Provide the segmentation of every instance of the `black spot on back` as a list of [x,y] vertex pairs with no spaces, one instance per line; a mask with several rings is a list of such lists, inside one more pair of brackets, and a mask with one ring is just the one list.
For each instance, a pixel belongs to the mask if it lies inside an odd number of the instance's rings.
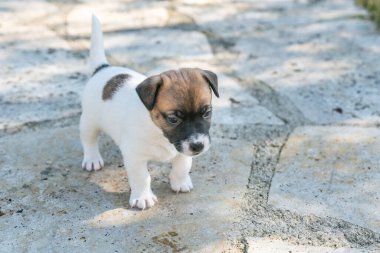
[[112,99],[113,95],[121,88],[130,77],[128,74],[118,74],[110,79],[106,84],[103,89],[102,99],[105,100],[107,100]]
[[93,76],[100,71],[105,68],[111,66],[108,64],[103,64],[99,66],[94,70],[94,71],[92,75]]

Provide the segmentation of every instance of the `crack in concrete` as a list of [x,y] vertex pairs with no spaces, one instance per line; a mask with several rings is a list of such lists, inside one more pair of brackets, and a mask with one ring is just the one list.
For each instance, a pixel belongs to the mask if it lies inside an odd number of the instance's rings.
[[79,117],[81,113],[82,112],[78,112],[70,115],[58,118],[41,120],[39,121],[32,121],[24,122],[21,124],[13,127],[9,127],[4,129],[0,129],[0,138],[10,135],[13,135],[22,132],[26,132],[40,130],[48,128],[57,127],[65,127],[75,125],[77,125],[79,121]]
[[310,125],[312,124],[294,104],[289,99],[284,96],[279,94],[269,85],[262,81],[254,79],[249,80],[245,79],[241,81],[245,84],[244,85],[250,88],[252,95],[258,99],[261,105],[267,108],[279,118],[285,122],[285,124],[289,124],[294,127],[304,125]]
[[336,247],[357,247],[366,248],[380,245],[380,235],[368,229],[353,224],[343,220],[328,217],[324,218],[313,215],[302,215],[285,210],[273,208],[267,204],[267,198],[270,188],[270,183],[282,149],[284,145],[281,145],[277,142],[285,142],[286,138],[291,132],[282,132],[283,140],[274,139],[259,143],[255,145],[254,159],[246,197],[247,204],[244,210],[245,214],[241,225],[244,237],[252,236],[277,238],[306,245]]
[[242,245],[241,253],[248,253],[249,248],[249,244],[246,238],[244,237],[239,240],[239,241]]

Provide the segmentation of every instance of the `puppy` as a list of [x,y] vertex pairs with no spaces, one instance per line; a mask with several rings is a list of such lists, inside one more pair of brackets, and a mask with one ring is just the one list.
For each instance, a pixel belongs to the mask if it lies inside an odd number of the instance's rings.
[[176,192],[188,192],[194,187],[189,174],[192,164],[192,157],[199,155],[207,151],[210,146],[210,138],[209,133],[212,110],[211,103],[213,91],[218,98],[218,87],[217,76],[212,72],[205,70],[189,68],[168,71],[154,76],[148,77],[127,68],[111,66],[107,63],[103,45],[103,37],[99,20],[93,15],[92,22],[90,61],[93,74],[86,85],[82,100],[82,113],[80,121],[80,135],[84,153],[82,167],[89,171],[102,169],[104,163],[98,148],[98,138],[100,131],[107,133],[120,148],[128,175],[131,189],[130,206],[142,209],[151,207],[158,201],[151,189],[151,179],[147,167],[148,160],[172,162],[172,168],[169,176],[171,189]]

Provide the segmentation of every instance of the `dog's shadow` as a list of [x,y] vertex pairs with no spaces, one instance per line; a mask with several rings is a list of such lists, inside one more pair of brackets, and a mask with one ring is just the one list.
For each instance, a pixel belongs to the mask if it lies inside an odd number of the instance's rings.
[[[241,179],[246,180],[249,174],[250,166],[251,144],[243,147],[229,140],[215,139],[215,148],[211,148],[205,155],[195,158],[191,174],[195,188],[191,193],[176,193],[171,190],[168,177],[171,167],[170,163],[162,163],[150,162],[148,166],[152,180],[152,190],[157,195],[159,202],[153,207],[143,211],[130,208],[128,202],[130,191],[127,174],[122,163],[122,157],[117,147],[109,139],[103,137],[101,143],[101,149],[106,165],[102,170],[88,173],[87,183],[94,189],[101,189],[101,198],[106,199],[109,204],[112,200],[112,206],[104,210],[98,209],[97,213],[89,216],[82,224],[98,231],[107,230],[111,228],[122,231],[123,235],[128,237],[128,243],[149,245],[157,251],[167,250],[178,251],[191,251],[197,249],[212,249],[218,245],[228,248],[227,241],[227,236],[237,213],[243,192],[234,190]],[[235,170],[246,169],[245,176],[239,177]],[[135,242],[132,238],[136,238],[136,234],[141,235]],[[242,184],[241,188],[245,188]]]
[[26,236],[21,244],[28,248],[33,244],[53,248],[58,251],[77,251],[79,244],[86,251],[96,247],[96,252],[109,252],[109,248],[131,252],[139,252],[146,248],[148,252],[187,251],[206,249],[226,242],[229,233],[237,219],[236,215],[246,189],[245,184],[250,172],[251,154],[251,144],[242,145],[230,140],[215,139],[213,147],[205,155],[195,158],[191,174],[195,188],[189,193],[175,193],[170,188],[168,177],[171,164],[161,163],[150,163],[149,168],[152,178],[152,189],[160,201],[153,207],[143,211],[130,208],[128,203],[130,191],[127,174],[122,163],[122,157],[117,147],[109,138],[102,136],[100,150],[106,165],[101,171],[89,172],[81,169],[82,149],[80,144],[78,127],[74,126],[28,133],[19,134],[17,139],[6,137],[1,140],[7,154],[3,161],[10,169],[2,176],[5,182],[1,199],[8,202],[0,208],[2,212],[1,220],[15,225],[7,227],[6,234],[12,235],[12,231],[21,229]]

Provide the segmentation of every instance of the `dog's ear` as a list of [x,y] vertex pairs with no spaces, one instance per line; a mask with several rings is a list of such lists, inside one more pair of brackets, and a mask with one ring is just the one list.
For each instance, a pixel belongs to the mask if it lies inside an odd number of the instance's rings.
[[161,86],[163,82],[162,78],[158,75],[156,75],[150,77],[146,79],[136,87],[136,90],[138,95],[145,106],[149,111],[152,110],[155,104],[159,89]]
[[212,89],[217,98],[218,96],[219,98],[218,87],[218,79],[216,74],[210,71],[206,70],[200,70],[202,71],[202,75],[208,83]]

